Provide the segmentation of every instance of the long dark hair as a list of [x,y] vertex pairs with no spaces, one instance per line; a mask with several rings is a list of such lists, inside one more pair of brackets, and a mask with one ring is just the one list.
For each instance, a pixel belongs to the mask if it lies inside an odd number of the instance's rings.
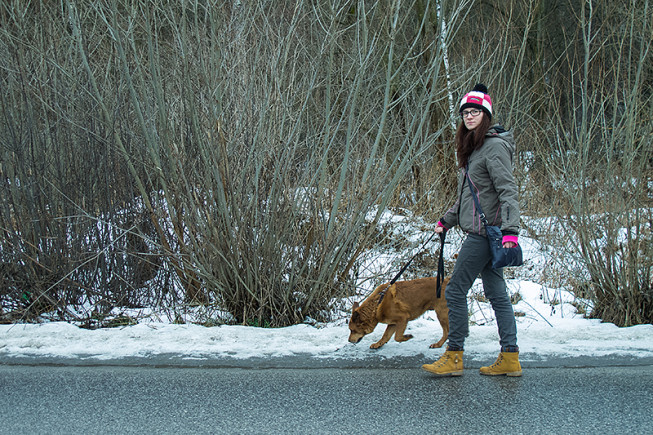
[[463,168],[467,165],[469,157],[472,153],[474,151],[482,147],[486,135],[490,127],[490,119],[482,110],[482,119],[479,125],[473,130],[469,130],[465,125],[464,121],[461,122],[456,133],[455,140],[457,151],[458,164],[459,168]]

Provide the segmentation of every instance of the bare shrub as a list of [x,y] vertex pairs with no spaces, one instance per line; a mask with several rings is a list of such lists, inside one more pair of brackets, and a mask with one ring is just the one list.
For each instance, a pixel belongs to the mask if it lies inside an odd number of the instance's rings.
[[[401,180],[431,153],[443,128],[429,123],[433,108],[448,96],[440,71],[442,45],[424,41],[420,28],[443,21],[455,24],[458,8],[431,20],[428,4],[420,20],[413,2],[177,2],[143,2],[45,3],[3,10],[1,39],[3,50],[1,183],[4,197],[0,224],[5,235],[0,252],[3,269],[2,302],[6,308],[39,314],[47,310],[64,319],[100,322],[113,308],[145,305],[175,312],[183,304],[204,304],[240,323],[277,326],[325,316],[333,300],[351,293],[362,249],[370,244],[375,220],[394,197]],[[415,57],[429,52],[428,63],[415,64]],[[30,288],[34,299],[21,300],[23,288]],[[21,264],[21,276],[10,271]],[[441,41],[447,46],[454,32]]]
[[[562,110],[555,113],[547,127],[546,167],[556,202],[553,212],[562,222],[561,230],[551,238],[571,262],[566,264],[578,285],[575,289],[580,296],[591,298],[594,305],[591,315],[621,326],[653,322],[653,246],[651,242],[652,206],[650,161],[653,156],[653,131],[651,122],[641,122],[651,117],[651,84],[645,73],[651,64],[651,44],[653,32],[647,3],[626,11],[601,4],[595,9],[590,2],[578,11],[578,32],[569,38],[579,38],[578,51],[568,57],[568,81],[573,87],[568,104],[568,118]],[[596,15],[600,11],[611,16],[611,21],[602,20],[607,15]]]
[[524,212],[539,216],[556,215],[565,230],[548,235],[563,257],[574,259],[569,271],[581,290],[595,299],[594,314],[623,325],[650,320],[651,280],[651,111],[651,13],[648,1],[564,3],[542,0],[496,2],[401,0],[344,1],[138,1],[62,2],[15,2],[0,7],[0,295],[3,316],[33,320],[48,316],[101,327],[115,311],[141,306],[165,312],[172,320],[189,307],[204,306],[208,321],[277,326],[326,317],[334,300],[353,293],[363,253],[379,243],[377,221],[388,206],[405,207],[433,222],[454,198],[455,156],[451,144],[458,98],[478,80],[488,84],[495,99],[497,121],[515,130],[519,151],[516,162]]

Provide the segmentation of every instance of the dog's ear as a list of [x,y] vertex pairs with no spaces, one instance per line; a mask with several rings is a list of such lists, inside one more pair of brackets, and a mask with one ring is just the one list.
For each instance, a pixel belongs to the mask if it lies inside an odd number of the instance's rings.
[[351,320],[355,322],[359,320],[360,316],[359,312],[358,311],[359,305],[356,301],[352,307],[352,315]]

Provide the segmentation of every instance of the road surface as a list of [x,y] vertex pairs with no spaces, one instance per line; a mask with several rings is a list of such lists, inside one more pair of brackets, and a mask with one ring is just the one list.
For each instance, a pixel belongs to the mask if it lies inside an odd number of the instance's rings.
[[96,366],[0,365],[0,432],[4,434],[100,434],[188,434],[199,433],[258,434],[277,433],[300,434],[427,434],[450,433],[481,434],[504,433],[642,434],[653,433],[653,413],[650,408],[653,395],[653,366],[570,368],[526,368],[522,378],[481,377],[476,369],[466,370],[462,377],[438,379],[417,368],[319,368],[315,369],[281,368],[264,369],[215,367],[211,368],[166,368],[123,366]]

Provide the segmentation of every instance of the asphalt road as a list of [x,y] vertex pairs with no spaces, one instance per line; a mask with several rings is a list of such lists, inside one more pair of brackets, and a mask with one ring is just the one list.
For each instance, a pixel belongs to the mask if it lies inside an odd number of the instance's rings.
[[262,434],[268,433],[317,434],[364,433],[368,434],[509,433],[638,434],[653,433],[653,366],[573,368],[536,368],[525,370],[522,378],[481,377],[475,369],[466,370],[464,377],[437,379],[418,369],[395,368],[259,369],[235,368],[176,368],[84,366],[48,366],[0,365],[0,432],[4,434],[133,434],[191,434],[195,433]]

